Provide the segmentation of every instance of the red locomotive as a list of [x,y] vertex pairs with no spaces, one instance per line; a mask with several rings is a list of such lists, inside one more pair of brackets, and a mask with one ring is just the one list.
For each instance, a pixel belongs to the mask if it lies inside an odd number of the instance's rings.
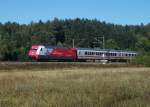
[[38,60],[36,61],[43,60],[48,61],[59,60],[63,61],[67,60],[74,61],[78,61],[97,60],[106,60],[110,61],[119,60],[129,60],[133,58],[137,55],[137,52],[131,51],[114,50],[104,49],[106,50],[101,49],[97,49],[83,48],[69,48],[59,47],[55,47],[40,45],[32,45],[32,46],[29,51],[28,55],[29,57]]
[[29,51],[28,56],[31,58],[38,60],[66,60],[75,61],[77,57],[77,52],[75,51],[78,51],[74,48],[65,48],[55,47],[40,45],[33,45]]

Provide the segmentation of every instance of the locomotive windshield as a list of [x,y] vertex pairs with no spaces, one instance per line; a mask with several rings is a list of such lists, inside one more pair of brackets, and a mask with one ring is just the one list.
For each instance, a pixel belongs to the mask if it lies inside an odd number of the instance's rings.
[[38,49],[34,48],[30,50],[35,50],[36,51]]

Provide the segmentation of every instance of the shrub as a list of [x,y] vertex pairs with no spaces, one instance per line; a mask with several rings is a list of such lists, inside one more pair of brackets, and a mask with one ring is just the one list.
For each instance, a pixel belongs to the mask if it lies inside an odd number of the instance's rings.
[[150,53],[144,53],[146,54],[141,54],[138,56],[133,60],[133,64],[141,64],[145,66],[150,67]]

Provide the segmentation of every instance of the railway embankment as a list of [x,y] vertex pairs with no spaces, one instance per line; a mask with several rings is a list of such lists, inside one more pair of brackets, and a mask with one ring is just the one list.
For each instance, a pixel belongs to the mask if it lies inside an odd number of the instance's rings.
[[143,65],[131,64],[116,63],[106,64],[97,63],[87,62],[0,62],[0,70],[9,70],[18,69],[23,70],[38,69],[56,69],[71,68],[92,68],[90,67],[95,68],[110,68],[125,67],[144,67]]

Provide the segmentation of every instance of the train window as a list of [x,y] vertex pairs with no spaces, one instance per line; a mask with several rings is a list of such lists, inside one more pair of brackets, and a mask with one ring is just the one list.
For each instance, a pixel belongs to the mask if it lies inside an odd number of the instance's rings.
[[114,56],[115,56],[114,52],[113,55]]
[[111,56],[114,54],[110,53]]
[[110,53],[110,56],[112,56],[112,53]]
[[108,52],[107,54],[106,52],[106,56],[109,56]]
[[87,55],[87,51],[86,50],[85,55]]
[[112,53],[112,56],[114,56],[114,53]]
[[112,56],[112,53],[110,53],[110,56]]
[[96,52],[96,55],[98,55],[98,52]]
[[89,52],[89,55],[91,55],[91,52]]
[[115,53],[113,53],[113,56],[115,56]]
[[116,52],[115,54],[114,52],[114,56],[117,56]]

